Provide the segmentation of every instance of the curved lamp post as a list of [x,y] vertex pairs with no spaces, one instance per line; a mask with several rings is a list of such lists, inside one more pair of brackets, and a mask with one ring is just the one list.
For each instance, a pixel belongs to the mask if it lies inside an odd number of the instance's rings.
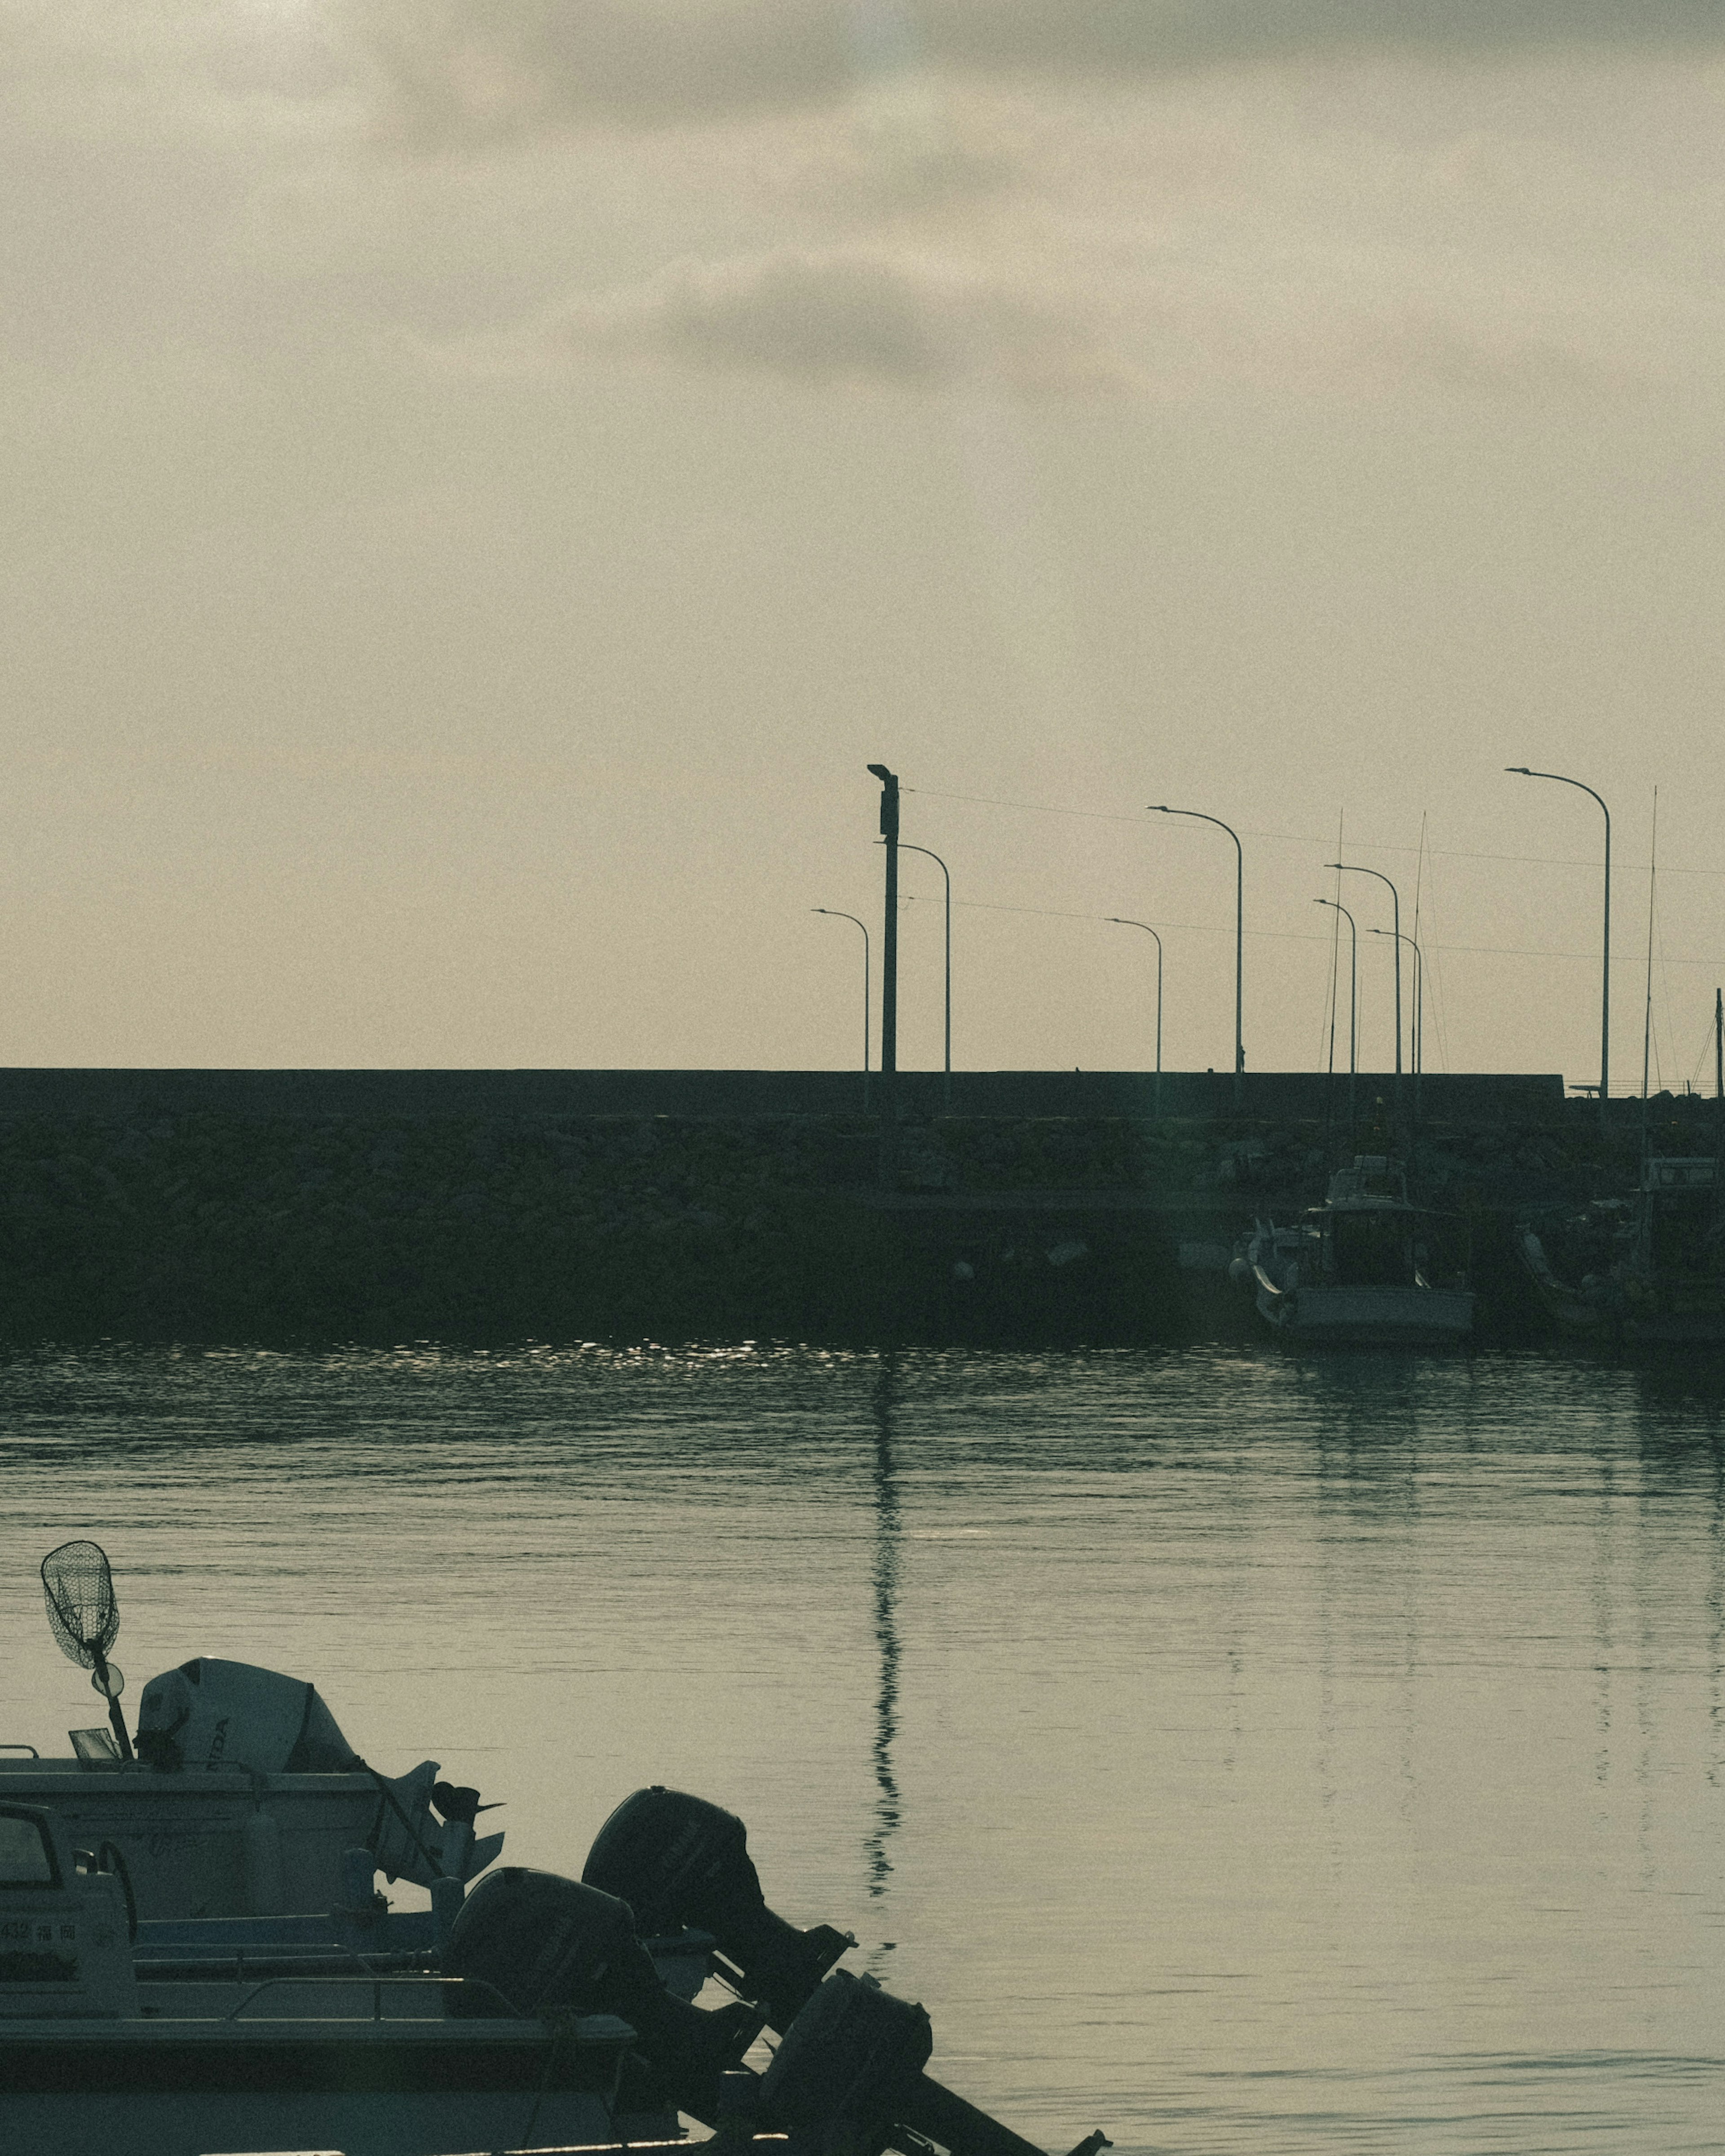
[[1163,946],[1158,932],[1147,923],[1119,916],[1106,916],[1106,921],[1111,924],[1137,927],[1152,936],[1157,945],[1157,999],[1156,1005],[1154,1113],[1159,1120],[1162,1111]]
[[1396,933],[1399,943],[1406,943],[1414,953],[1414,1009],[1410,1023],[1410,1059],[1412,1063],[1414,1117],[1416,1126],[1420,1119],[1423,1065],[1423,956],[1416,940],[1409,936],[1374,927],[1368,932],[1380,936]]
[[865,954],[864,983],[864,1024],[862,1069],[864,1113],[868,1112],[870,1086],[870,937],[866,925],[859,917],[835,910],[815,906],[811,911],[829,917],[843,918],[857,925],[863,935]]
[[1188,817],[1207,822],[1224,830],[1235,844],[1237,863],[1236,884],[1236,964],[1235,968],[1234,1096],[1236,1107],[1240,1104],[1243,1091],[1244,1055],[1242,1027],[1243,976],[1243,853],[1238,834],[1224,822],[1207,814],[1162,804],[1149,804],[1150,812]]
[[1395,1032],[1395,1073],[1399,1096],[1403,1069],[1402,1000],[1400,952],[1399,909],[1399,892],[1392,880],[1383,873],[1358,865],[1337,862],[1324,865],[1342,872],[1365,874],[1385,883],[1392,892],[1394,932],[1395,937],[1394,969],[1396,1008]]
[[1601,1051],[1599,1104],[1602,1124],[1608,1120],[1609,1014],[1611,821],[1609,808],[1600,795],[1582,782],[1563,775],[1534,771],[1524,767],[1508,767],[1506,773],[1565,783],[1589,795],[1599,807],[1604,818],[1604,909],[1602,938]]
[[943,1109],[948,1115],[952,1111],[951,1015],[952,955],[951,935],[952,918],[951,875],[944,860],[928,849],[900,840],[898,850],[916,852],[932,860],[941,867],[945,884],[945,944]]
[[1334,909],[1347,921],[1350,929],[1351,963],[1348,1110],[1350,1127],[1354,1123],[1356,1111],[1358,957],[1357,947],[1357,927],[1351,911],[1338,902],[1320,897],[1313,902]]

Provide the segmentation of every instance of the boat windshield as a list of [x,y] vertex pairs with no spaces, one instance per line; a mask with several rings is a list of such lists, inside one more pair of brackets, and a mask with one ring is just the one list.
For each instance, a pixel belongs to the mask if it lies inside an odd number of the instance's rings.
[[31,1814],[0,1812],[0,1889],[52,1886],[59,1884],[58,1871],[48,1837],[40,1820]]
[[1387,1209],[1332,1215],[1333,1278],[1338,1286],[1403,1286],[1414,1283],[1414,1262],[1409,1214]]

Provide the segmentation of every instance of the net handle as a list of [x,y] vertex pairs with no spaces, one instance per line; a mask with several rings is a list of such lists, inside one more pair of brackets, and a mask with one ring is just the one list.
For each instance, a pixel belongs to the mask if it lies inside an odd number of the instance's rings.
[[109,1717],[123,1761],[130,1762],[135,1758],[135,1754],[118,1697],[109,1691],[108,1666],[105,1658],[100,1650],[93,1650],[93,1672],[99,1681],[99,1687],[107,1702]]

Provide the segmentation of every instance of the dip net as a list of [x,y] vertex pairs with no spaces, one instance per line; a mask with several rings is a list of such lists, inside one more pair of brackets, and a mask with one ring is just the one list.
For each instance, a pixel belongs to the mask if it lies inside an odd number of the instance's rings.
[[79,1540],[59,1547],[42,1560],[41,1571],[49,1620],[57,1643],[69,1659],[85,1669],[95,1669],[117,1636],[120,1620],[109,1562],[103,1549],[92,1541]]

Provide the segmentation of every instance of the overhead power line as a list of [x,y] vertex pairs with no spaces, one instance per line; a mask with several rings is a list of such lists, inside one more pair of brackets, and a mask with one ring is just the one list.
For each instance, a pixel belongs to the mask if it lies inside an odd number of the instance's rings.
[[[1559,951],[1531,947],[1491,946],[1435,942],[1421,947],[1429,952],[1528,957],[1535,958],[1599,963],[1599,952]],[[1106,923],[1112,918],[1080,911],[954,899],[954,909],[978,910],[1034,916]],[[1153,919],[1152,927],[1202,934],[1235,935],[1235,924],[1199,923]],[[1245,932],[1249,938],[1328,942],[1327,937],[1310,932],[1276,931],[1248,927]],[[1710,957],[1668,959],[1670,965],[1715,968],[1725,966],[1725,959]],[[1640,968],[1643,962],[1632,953],[1613,963]],[[907,894],[903,901],[906,906],[919,902],[915,896]],[[943,903],[937,900],[924,900],[922,903]]]
[[[933,788],[904,787],[903,792],[924,794],[927,798],[999,807],[1015,811],[1141,824],[1147,823],[1142,814],[1011,800],[1004,798],[977,796]],[[1490,860],[1519,865],[1565,866],[1598,870],[1598,858],[1517,855],[1481,850],[1426,848],[1427,854],[1446,859]],[[1262,841],[1322,848],[1332,843],[1320,837],[1240,827],[1242,835]],[[1418,847],[1394,842],[1356,841],[1353,843],[1366,850],[1416,855]],[[1661,868],[1661,874],[1714,877],[1725,875],[1725,868]],[[1645,870],[1647,863],[1628,863],[1629,870]]]

